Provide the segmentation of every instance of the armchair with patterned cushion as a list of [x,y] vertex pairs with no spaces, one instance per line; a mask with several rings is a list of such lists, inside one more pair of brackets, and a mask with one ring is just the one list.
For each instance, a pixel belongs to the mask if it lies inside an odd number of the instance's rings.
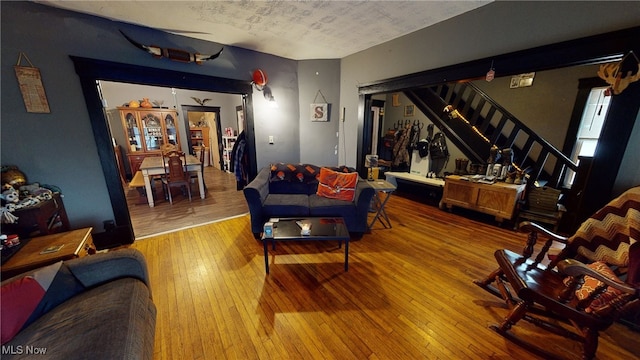
[[[501,324],[490,326],[498,333],[523,345],[546,358],[555,357],[541,348],[514,336],[510,329],[523,319],[559,335],[581,342],[583,346],[583,359],[592,359],[596,354],[599,332],[604,330],[621,317],[637,320],[640,309],[640,244],[640,186],[627,191],[609,203],[584,222],[572,237],[561,237],[533,223],[523,222],[519,228],[530,233],[522,255],[505,249],[496,251],[494,255],[499,267],[484,279],[474,283],[504,300],[509,308],[509,313]],[[548,251],[558,242],[566,245],[555,257]],[[538,236],[546,238],[546,242],[540,246],[536,244]],[[538,247],[540,252],[532,256]]]

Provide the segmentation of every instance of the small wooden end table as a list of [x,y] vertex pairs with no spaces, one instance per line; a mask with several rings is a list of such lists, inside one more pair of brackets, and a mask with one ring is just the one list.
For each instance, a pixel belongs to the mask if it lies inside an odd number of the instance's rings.
[[[93,228],[89,227],[70,231],[32,238],[14,255],[3,264],[1,268],[1,273],[2,279],[6,279],[24,272],[55,263],[62,260],[68,260],[89,255],[96,252],[91,233]],[[43,254],[40,253],[49,247],[63,245],[60,249],[54,252]]]

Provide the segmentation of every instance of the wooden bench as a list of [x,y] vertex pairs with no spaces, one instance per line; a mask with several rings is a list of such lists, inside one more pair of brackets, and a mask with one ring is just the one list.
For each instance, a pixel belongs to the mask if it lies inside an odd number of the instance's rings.
[[[426,201],[428,203],[432,203],[437,206],[442,196],[443,188],[445,183],[444,179],[438,178],[428,178],[424,176],[405,172],[385,172],[384,175],[387,181],[402,190],[403,186],[398,186],[404,182],[410,193],[415,195],[416,200]],[[412,184],[416,185],[414,187],[408,186]],[[416,187],[419,189],[412,189]]]
[[129,188],[140,188],[140,187],[144,188],[145,186],[144,182],[144,178],[141,172],[142,171],[137,171],[132,179],[129,183]]
[[128,185],[130,189],[136,189],[138,193],[138,199],[137,204],[148,204],[143,174],[139,171],[137,171]]

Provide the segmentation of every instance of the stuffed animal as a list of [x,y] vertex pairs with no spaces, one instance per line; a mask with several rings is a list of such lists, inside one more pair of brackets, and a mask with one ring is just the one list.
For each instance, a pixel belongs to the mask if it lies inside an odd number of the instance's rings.
[[12,187],[9,189],[4,190],[0,196],[0,198],[6,202],[7,203],[14,203],[14,204],[19,202],[19,192]]
[[24,185],[19,188],[24,197],[35,197],[41,201],[45,201],[51,199],[53,195],[53,193],[51,190],[41,186],[39,183],[32,183],[34,184]]
[[0,208],[0,222],[9,224],[17,221],[18,217],[17,217],[11,213],[16,209],[16,205],[19,201],[19,193],[11,185],[9,188],[3,191],[0,197],[5,205]]

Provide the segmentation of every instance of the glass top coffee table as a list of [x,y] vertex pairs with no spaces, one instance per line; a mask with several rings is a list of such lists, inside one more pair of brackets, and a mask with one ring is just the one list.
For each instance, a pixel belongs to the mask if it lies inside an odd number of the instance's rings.
[[[335,218],[311,217],[301,217],[299,218],[288,218],[270,219],[273,224],[273,237],[267,238],[263,235],[262,240],[263,240],[265,263],[266,273],[269,274],[268,242],[272,242],[272,249],[275,249],[275,245],[276,241],[326,241],[335,240],[339,241],[339,248],[344,240],[345,244],[345,271],[348,271],[348,267],[349,233],[343,218],[339,217]],[[310,235],[301,235],[301,224],[310,224]]]

